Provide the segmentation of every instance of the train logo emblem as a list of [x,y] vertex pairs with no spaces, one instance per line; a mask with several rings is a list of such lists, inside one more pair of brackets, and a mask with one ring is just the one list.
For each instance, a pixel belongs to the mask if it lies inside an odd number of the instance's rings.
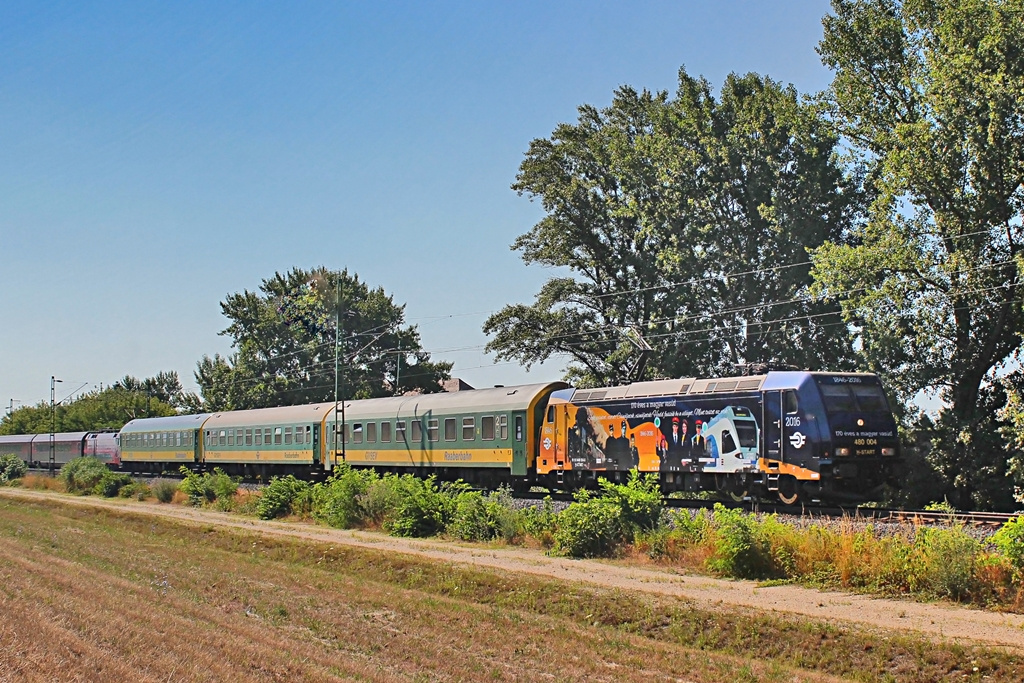
[[806,441],[806,436],[799,432],[794,432],[789,438],[790,444],[796,449],[800,449],[805,445]]
[[545,438],[543,442],[544,449],[546,450],[550,450],[552,445],[552,442],[550,438]]

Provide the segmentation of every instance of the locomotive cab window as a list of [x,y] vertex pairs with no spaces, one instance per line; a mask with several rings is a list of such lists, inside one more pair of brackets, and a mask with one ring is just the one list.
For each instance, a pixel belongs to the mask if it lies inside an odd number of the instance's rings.
[[555,421],[555,406],[549,406],[547,410],[546,422],[551,423]]
[[887,411],[888,409],[884,394],[880,386],[874,385],[853,385],[852,389],[861,411],[872,412]]
[[796,414],[799,410],[799,405],[796,391],[790,390],[784,391],[784,406],[786,414]]
[[831,413],[854,412],[856,408],[852,394],[848,386],[844,385],[821,385],[820,388],[823,398],[825,407],[827,412]]

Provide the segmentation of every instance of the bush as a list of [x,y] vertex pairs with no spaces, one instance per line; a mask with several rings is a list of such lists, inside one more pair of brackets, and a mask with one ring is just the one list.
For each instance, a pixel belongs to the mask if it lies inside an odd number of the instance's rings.
[[606,480],[601,480],[602,497],[606,499],[607,503],[616,506],[620,511],[620,518],[627,541],[631,541],[638,533],[652,531],[659,527],[663,505],[663,501],[656,474],[642,475],[634,468],[630,473],[626,485],[616,484]]
[[465,491],[454,496],[453,515],[445,531],[450,535],[461,540],[483,542],[499,539],[510,541],[523,532],[523,515],[511,507],[511,493],[507,490],[500,490],[484,496],[481,492]]
[[335,466],[335,471],[327,481],[314,487],[311,498],[312,516],[336,528],[351,528],[360,524],[364,519],[364,511],[360,504],[362,498],[367,492],[372,484],[380,480],[378,476],[373,470],[355,470],[345,462]]
[[85,494],[92,492],[110,470],[97,458],[91,456],[75,458],[63,465],[60,471],[59,478],[64,484],[67,492]]
[[121,490],[132,483],[132,479],[127,473],[121,472],[115,472],[108,469],[103,475],[100,480],[92,489],[93,494],[110,498],[118,496]]
[[761,579],[771,577],[774,571],[770,546],[764,540],[753,517],[738,510],[729,509],[720,504],[716,504],[713,513],[714,529],[712,534],[714,551],[707,563],[709,569],[720,575],[750,579]]
[[990,539],[999,551],[1011,564],[1018,573],[1024,572],[1024,516],[1018,516],[1005,524]]
[[170,503],[179,488],[178,483],[166,480],[159,480],[154,483],[151,488],[153,494],[160,503]]
[[213,502],[219,499],[229,501],[238,490],[239,478],[229,476],[221,468],[215,468],[212,473],[204,473],[200,475],[183,465],[179,470],[184,477],[178,488],[187,495],[191,504],[196,506]]
[[546,496],[541,507],[529,507],[522,514],[522,523],[524,532],[538,539],[546,546],[551,546],[554,542],[554,535],[557,529],[558,516],[554,511],[551,496]]
[[28,469],[26,463],[21,460],[17,455],[11,454],[0,456],[0,485],[24,477],[27,473]]
[[978,595],[981,589],[976,572],[982,552],[981,543],[972,537],[961,527],[947,528],[921,528],[918,532],[915,547],[917,558],[915,579],[912,583],[912,587],[931,596],[956,600],[965,600]]
[[576,494],[576,501],[558,515],[557,529],[554,535],[554,552],[576,558],[603,557],[614,555],[625,538],[622,510],[620,506],[606,497],[593,497],[584,489]]
[[133,481],[120,489],[118,496],[125,498],[133,498],[140,501],[144,500],[151,496],[152,492],[149,486],[143,482]]
[[437,485],[435,475],[423,480],[411,475],[403,475],[392,480],[398,499],[398,504],[392,515],[385,521],[384,528],[390,533],[397,536],[418,537],[426,537],[436,535],[444,530],[452,519],[456,505],[455,497],[468,489],[468,486],[461,482],[446,485],[442,488]]
[[387,526],[398,508],[401,498],[396,481],[398,477],[392,473],[378,479],[374,472],[364,493],[360,494],[357,499],[360,518],[364,524],[381,527]]
[[297,500],[307,499],[311,488],[309,483],[296,479],[292,474],[285,477],[274,477],[263,490],[255,507],[257,517],[266,520],[284,516],[292,512],[293,503]]

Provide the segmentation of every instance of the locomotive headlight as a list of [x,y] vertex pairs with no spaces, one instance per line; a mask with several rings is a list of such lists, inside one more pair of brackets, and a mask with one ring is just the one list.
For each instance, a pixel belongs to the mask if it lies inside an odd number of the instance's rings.
[[850,449],[848,448],[837,448],[835,452],[836,456],[849,456],[850,454]]
[[882,448],[880,453],[884,456],[894,456],[896,453],[896,449],[890,447],[888,448]]
[[863,427],[864,425],[865,424],[863,419],[858,419],[857,421],[857,425]]

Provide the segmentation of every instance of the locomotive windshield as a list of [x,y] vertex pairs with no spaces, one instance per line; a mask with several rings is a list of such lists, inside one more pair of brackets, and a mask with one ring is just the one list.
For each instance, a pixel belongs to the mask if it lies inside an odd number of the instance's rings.
[[827,413],[861,412],[876,412],[888,410],[886,399],[880,386],[871,384],[858,384],[854,385],[838,384],[831,385],[819,384]]

